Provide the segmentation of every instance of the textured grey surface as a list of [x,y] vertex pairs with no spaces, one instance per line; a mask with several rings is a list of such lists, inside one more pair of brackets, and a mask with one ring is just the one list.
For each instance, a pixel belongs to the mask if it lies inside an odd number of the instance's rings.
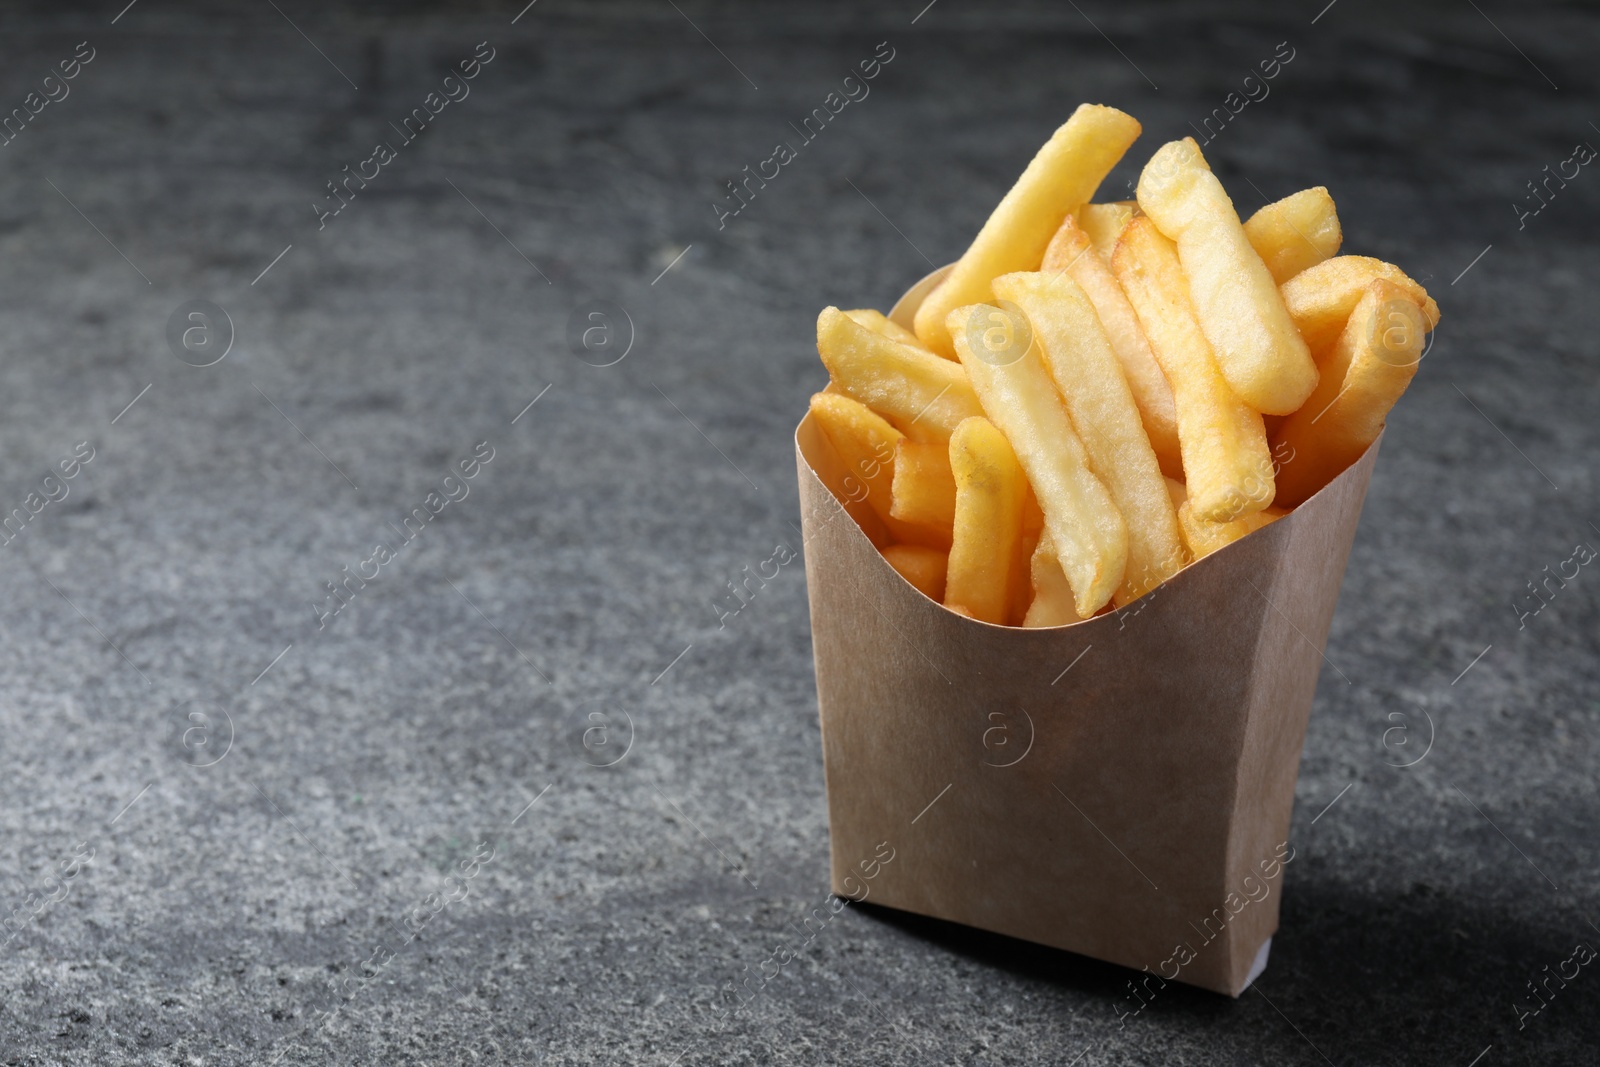
[[[1519,1030],[1515,1005],[1596,928],[1597,572],[1588,567],[1520,630],[1513,600],[1595,530],[1597,178],[1587,167],[1520,231],[1511,204],[1595,130],[1594,17],[1575,8],[1365,3],[987,12],[958,0],[852,9],[538,3],[459,11],[193,6],[116,0],[89,15],[14,5],[1,46],[0,105],[11,109],[84,39],[96,57],[0,154],[0,505],[9,513],[80,440],[95,457],[0,555],[0,910],[21,924],[0,953],[0,1062],[20,1064],[511,1063],[1473,1063],[1593,1063],[1600,979],[1590,966]],[[1119,1026],[1128,971],[872,908],[847,908],[739,1018],[718,1022],[740,982],[826,900],[826,826],[802,570],[791,565],[722,629],[712,601],[795,532],[790,428],[823,377],[808,339],[819,306],[885,304],[932,264],[952,260],[1040,141],[1082,99],[1118,104],[1146,123],[1138,157],[1203,117],[1284,39],[1296,57],[1206,150],[1243,209],[1317,182],[1337,196],[1350,249],[1397,260],[1439,296],[1446,324],[1391,425],[1345,585],[1304,753],[1280,931],[1259,989],[1237,1002],[1176,988]],[[319,233],[311,203],[485,39],[497,52],[470,90]],[[822,135],[719,232],[711,203],[885,39],[896,57]],[[312,606],[483,440],[495,451],[469,488],[321,630]],[[179,363],[164,339],[169,314],[189,298],[223,304],[238,335],[225,360],[204,370]],[[637,338],[621,364],[589,367],[568,352],[568,317],[598,298],[626,308]],[[607,769],[579,741],[596,708],[632,717],[632,749]],[[494,858],[453,883],[483,841]]]

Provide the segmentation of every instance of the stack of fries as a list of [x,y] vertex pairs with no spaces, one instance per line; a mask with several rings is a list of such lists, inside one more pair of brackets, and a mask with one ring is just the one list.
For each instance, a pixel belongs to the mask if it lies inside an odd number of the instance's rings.
[[1140,134],[1140,123],[1114,108],[1084,104],[1044,145],[960,259],[914,312],[914,331],[873,310],[824,309],[818,320],[818,350],[832,381],[809,407],[841,462],[826,478],[837,498],[864,501],[872,539],[906,581],[953,611],[993,624],[1056,627],[1139,599],[1192,562],[1270,523],[1313,495],[1366,451],[1414,374],[1440,312],[1425,290],[1394,265],[1362,256],[1337,256],[1343,235],[1327,189],[1306,189],[1263,208],[1243,223],[1191,137],[1163,145],[1143,168],[1134,202],[1092,203],[1098,186]]

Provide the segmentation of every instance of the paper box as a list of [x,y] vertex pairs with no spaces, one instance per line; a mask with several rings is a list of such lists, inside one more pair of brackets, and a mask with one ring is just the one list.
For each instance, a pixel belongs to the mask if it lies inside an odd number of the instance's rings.
[[[1277,921],[1298,762],[1326,639],[1378,445],[1293,513],[1197,562],[1122,611],[1050,630],[999,627],[957,615],[913,589],[878,553],[884,533],[866,506],[835,498],[839,459],[808,415],[796,432],[798,474],[830,823],[833,892],[1056,947],[1237,997],[1262,970]],[[895,307],[903,324],[935,274]]]

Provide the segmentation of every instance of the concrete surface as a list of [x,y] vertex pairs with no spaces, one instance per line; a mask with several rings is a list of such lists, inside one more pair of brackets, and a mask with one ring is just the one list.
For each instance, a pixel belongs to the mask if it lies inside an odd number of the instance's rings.
[[[197,5],[113,0],[90,11],[14,4],[1,45],[0,106],[15,108],[86,40],[94,58],[0,150],[0,510],[39,508],[0,558],[0,916],[0,1061],[9,1064],[1022,1064],[1591,1064],[1600,978],[1587,966],[1520,1028],[1516,1005],[1596,930],[1597,572],[1586,566],[1535,616],[1526,586],[1600,538],[1594,485],[1599,178],[1586,166],[1520,226],[1515,204],[1582,141],[1600,145],[1592,54],[1600,19],[1573,6],[1375,4],[981,7],[956,0],[873,6],[537,5]],[[847,909],[736,1019],[731,990],[826,900],[826,827],[802,568],[790,565],[722,628],[713,601],[796,533],[790,429],[823,376],[809,339],[821,305],[886,304],[930,266],[954,258],[1040,141],[1081,100],[1124,106],[1147,125],[1137,156],[1190,130],[1286,40],[1295,58],[1205,149],[1243,209],[1320,182],[1338,197],[1349,248],[1397,260],[1438,295],[1446,323],[1390,427],[1334,627],[1302,767],[1280,933],[1257,989],[1236,1002],[1176,988],[1119,1024],[1129,971],[869,907]],[[870,86],[719,231],[721,184],[762,159],[882,41],[894,54]],[[168,319],[194,299],[224,307],[235,337],[220,363],[190,367],[167,342]],[[393,130],[482,41],[494,56],[411,144]],[[395,157],[319,232],[315,204],[384,139]],[[336,615],[327,590],[382,543],[394,554]],[[596,301],[610,302],[613,348],[572,354]],[[394,529],[434,491],[459,494],[409,542]],[[70,481],[44,479],[82,441],[94,454]],[[227,328],[178,318],[197,350]],[[483,441],[473,479],[443,481]]]

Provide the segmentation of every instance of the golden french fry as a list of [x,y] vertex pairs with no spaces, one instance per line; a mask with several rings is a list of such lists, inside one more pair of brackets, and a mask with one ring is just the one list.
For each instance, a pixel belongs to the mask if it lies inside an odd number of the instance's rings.
[[950,543],[950,525],[926,524],[904,521],[893,514],[894,461],[900,445],[907,441],[904,436],[879,415],[849,396],[822,392],[812,396],[810,409],[843,463],[865,488],[865,498],[894,540],[945,549]]
[[948,561],[944,602],[949,606],[964,608],[974,619],[1002,625],[1007,621],[1014,557],[1022,532],[1022,518],[1027,486],[1023,470],[1005,436],[987,419],[976,417],[962,421],[950,439],[950,461],[957,488],[954,534]]
[[1277,503],[1284,506],[1295,506],[1314,494],[1363,453],[1383,429],[1386,416],[1416,373],[1429,321],[1406,287],[1381,278],[1371,283],[1351,314],[1340,337],[1324,364],[1324,382],[1303,407],[1284,421],[1275,440],[1275,454],[1280,456]]
[[1282,285],[1280,291],[1292,320],[1319,363],[1338,341],[1347,321],[1373,281],[1386,280],[1401,287],[1421,309],[1428,331],[1436,326],[1440,317],[1437,305],[1424,289],[1396,266],[1371,257],[1346,255],[1334,257],[1297,274]]
[[914,545],[894,544],[883,549],[882,554],[892,567],[914,587],[935,602],[943,602],[948,558],[947,553],[928,547]]
[[1270,507],[1261,511],[1247,514],[1235,520],[1220,523],[1204,521],[1195,516],[1193,508],[1185,503],[1179,507],[1178,516],[1185,543],[1194,560],[1198,560],[1234,541],[1283,517],[1288,511],[1275,507]]
[[895,519],[921,526],[949,529],[954,522],[956,490],[947,447],[938,444],[912,441],[908,439],[898,443],[894,460],[890,516]]
[[878,412],[913,440],[945,443],[956,426],[965,418],[982,414],[982,409],[960,365],[917,347],[892,340],[859,324],[835,307],[827,307],[818,315],[818,353],[836,384],[850,396]]
[[893,466],[896,448],[905,437],[880,416],[850,397],[820,392],[812,396],[809,409],[850,471],[866,488],[866,499],[881,519],[888,520],[891,511]]
[[1155,358],[1132,307],[1110,269],[1108,262],[1088,253],[1091,238],[1072,216],[1066,217],[1047,250],[1040,271],[1049,274],[1064,272],[1077,283],[1092,303],[1100,323],[1119,360],[1147,434],[1164,473],[1173,476],[1181,475],[1181,457],[1177,434],[1176,412],[1171,388]]
[[1197,514],[1208,521],[1227,521],[1268,506],[1274,497],[1273,468],[1260,415],[1230,390],[1195,319],[1177,252],[1150,219],[1130,221],[1113,256],[1113,271],[1138,316],[1154,354],[1173,389],[1187,492]]
[[1043,514],[1031,487],[1027,486],[1021,526],[1022,532],[1013,555],[1010,585],[1011,600],[1007,615],[1007,624],[1021,626],[1033,599],[1031,575],[1031,559],[1043,534]]
[[1079,226],[1086,235],[1095,251],[1108,263],[1117,240],[1128,222],[1139,213],[1136,201],[1119,201],[1108,203],[1085,203],[1073,215]]
[[[868,502],[869,489],[865,481],[837,452],[820,422],[813,417],[802,422],[798,432],[808,463],[842,509],[863,531],[875,547],[881,549],[895,541],[886,524]],[[823,515],[820,521],[831,522],[839,518],[836,512]]]
[[[1068,412],[1036,346],[1011,332],[1019,327],[1007,312],[985,304],[953,309],[947,325],[958,353],[988,416],[1010,442],[1027,476],[1075,596],[1078,614],[1086,619],[1108,603],[1121,582],[1128,557],[1128,528],[1104,483],[1091,471],[1088,456],[1072,425]],[[973,335],[983,347],[974,346]]]
[[1281,285],[1291,277],[1335,255],[1342,242],[1342,232],[1333,199],[1325,187],[1318,186],[1300,191],[1259,209],[1243,225],[1245,235],[1270,272],[1276,284]]
[[885,314],[873,309],[855,309],[844,311],[845,315],[858,324],[889,339],[912,345],[918,348],[926,348],[912,331],[891,320]]
[[1065,215],[1091,199],[1097,187],[1139,135],[1139,122],[1112,107],[1082,104],[1040,150],[985,223],[978,235],[947,277],[923,302],[915,315],[915,333],[929,349],[951,357],[955,351],[945,321],[954,307],[990,300],[990,280],[1004,273],[1037,269],[1046,246]]
[[[1181,569],[1183,549],[1175,513],[1159,466],[1119,360],[1105,334],[1092,301],[1070,276],[1033,272],[1000,276],[992,284],[996,296],[1021,308],[1050,373],[1064,400],[1073,426],[1087,454],[1091,471],[1104,483],[1128,530],[1128,552],[1123,578],[1114,596],[1118,607],[1138,598]],[[1085,246],[1083,259],[1105,269]]]
[[1298,408],[1316,387],[1318,373],[1307,346],[1296,329],[1272,276],[1249,242],[1229,197],[1209,168],[1192,138],[1183,138],[1159,149],[1142,172],[1137,191],[1140,207],[1164,235],[1176,243],[1195,318],[1210,345],[1225,380],[1241,400],[1262,413],[1287,414]]
[[1031,559],[1032,598],[1022,623],[1026,627],[1047,627],[1079,622],[1073,591],[1057,556],[1050,535],[1045,531],[1041,535]]

